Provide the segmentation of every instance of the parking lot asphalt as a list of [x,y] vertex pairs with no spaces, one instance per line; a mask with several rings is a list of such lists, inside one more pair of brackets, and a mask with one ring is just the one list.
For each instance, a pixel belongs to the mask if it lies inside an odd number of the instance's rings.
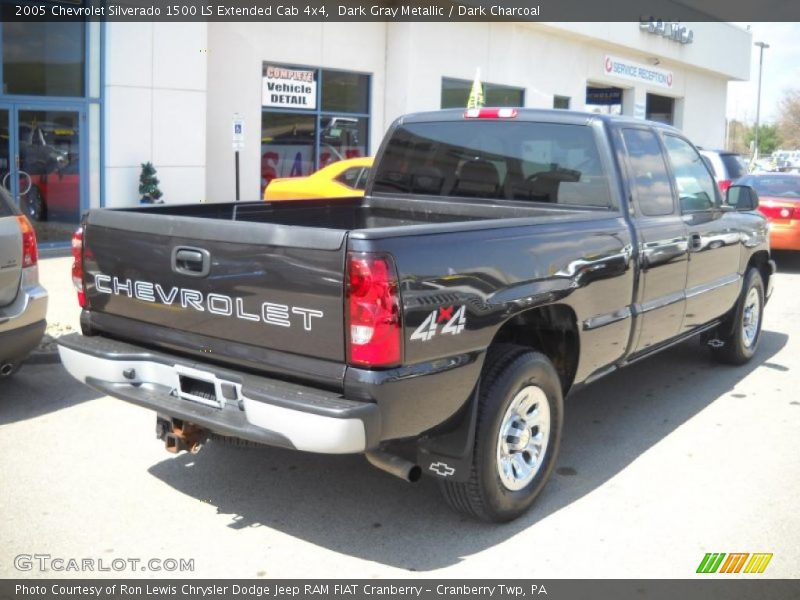
[[[166,453],[154,434],[155,418],[151,412],[99,394],[73,380],[59,364],[28,364],[12,379],[0,384],[0,577],[57,577],[134,576],[249,577],[666,578],[692,578],[705,552],[766,552],[774,555],[764,574],[731,577],[800,577],[800,380],[800,256],[779,255],[775,294],[767,307],[760,351],[746,367],[719,366],[698,342],[688,342],[614,374],[567,399],[564,439],[556,473],[530,513],[515,522],[501,526],[476,523],[448,511],[431,480],[412,485],[372,468],[361,456],[323,456],[265,448],[240,448],[210,443],[197,455]],[[92,559],[96,569],[123,558],[125,571],[62,571],[18,570],[26,564],[15,557],[34,554],[66,559]],[[52,285],[52,314],[65,322],[76,323],[75,299],[60,279]],[[179,572],[142,570],[128,559],[193,559],[194,571]],[[45,285],[58,276],[66,259],[42,260]]]

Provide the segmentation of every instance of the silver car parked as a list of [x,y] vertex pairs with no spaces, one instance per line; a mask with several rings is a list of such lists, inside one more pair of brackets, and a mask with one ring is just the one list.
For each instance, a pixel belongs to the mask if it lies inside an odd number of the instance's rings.
[[22,362],[39,344],[44,334],[46,326],[47,292],[39,283],[38,270],[38,252],[35,233],[30,221],[19,211],[11,197],[4,188],[0,187],[0,378],[7,378],[16,371]]

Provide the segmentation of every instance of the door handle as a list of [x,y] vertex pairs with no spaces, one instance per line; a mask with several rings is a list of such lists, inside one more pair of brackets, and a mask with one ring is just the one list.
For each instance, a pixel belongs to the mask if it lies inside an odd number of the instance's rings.
[[689,247],[690,251],[699,251],[702,247],[702,237],[700,233],[691,233],[689,237]]
[[175,247],[172,253],[172,269],[178,273],[194,277],[204,277],[209,274],[210,266],[210,255],[208,251],[200,248],[184,247]]

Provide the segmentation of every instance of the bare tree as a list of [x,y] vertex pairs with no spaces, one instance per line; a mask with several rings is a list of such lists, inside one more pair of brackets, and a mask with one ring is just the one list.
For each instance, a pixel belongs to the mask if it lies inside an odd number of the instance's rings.
[[779,107],[780,116],[778,122],[780,136],[786,149],[796,149],[800,148],[800,88],[786,91],[781,101]]

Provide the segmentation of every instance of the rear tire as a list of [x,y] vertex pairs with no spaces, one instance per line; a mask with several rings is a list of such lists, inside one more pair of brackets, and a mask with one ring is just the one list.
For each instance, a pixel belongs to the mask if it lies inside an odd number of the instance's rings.
[[735,365],[742,365],[750,361],[758,349],[763,318],[764,302],[764,286],[762,277],[757,268],[750,268],[745,277],[742,291],[730,319],[722,327],[728,332],[718,338],[725,344],[717,348],[712,347],[712,355],[717,360],[723,363]]
[[560,443],[563,418],[563,401],[560,379],[550,360],[544,355],[522,346],[503,344],[489,349],[481,378],[475,446],[469,479],[465,482],[440,481],[440,487],[446,501],[454,510],[487,522],[508,522],[520,516],[529,509],[546,483],[555,465]]

